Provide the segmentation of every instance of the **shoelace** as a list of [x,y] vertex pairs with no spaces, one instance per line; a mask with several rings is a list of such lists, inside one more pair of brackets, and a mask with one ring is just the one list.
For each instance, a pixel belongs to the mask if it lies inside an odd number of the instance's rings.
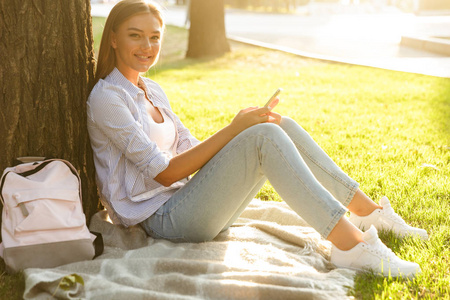
[[383,206],[384,215],[388,218],[394,221],[403,225],[406,225],[406,222],[396,213],[395,212],[390,205],[385,205],[387,206]]
[[386,246],[379,240],[376,243],[369,245],[366,246],[371,252],[380,256],[387,261],[393,262],[392,258],[395,257],[396,259],[396,256],[391,249],[390,249]]

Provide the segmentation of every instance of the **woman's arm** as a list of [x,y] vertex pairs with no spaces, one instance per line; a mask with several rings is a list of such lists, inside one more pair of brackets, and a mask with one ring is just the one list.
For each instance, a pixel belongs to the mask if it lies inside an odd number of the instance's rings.
[[169,186],[173,183],[192,174],[203,166],[231,140],[242,131],[256,124],[270,122],[279,124],[281,120],[281,116],[270,111],[271,108],[263,107],[261,108],[252,107],[242,110],[237,114],[231,123],[219,131],[203,142],[180,154],[171,159],[168,167],[154,178],[158,182],[165,186]]

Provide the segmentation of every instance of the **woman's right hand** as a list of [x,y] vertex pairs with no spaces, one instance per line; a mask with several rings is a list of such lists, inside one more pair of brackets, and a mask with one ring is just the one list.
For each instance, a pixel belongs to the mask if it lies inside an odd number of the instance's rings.
[[275,119],[270,117],[272,108],[278,104],[279,100],[275,99],[269,107],[250,107],[240,110],[238,114],[234,118],[229,126],[233,127],[240,132],[252,126],[257,124],[269,122],[273,122],[277,123]]
[[240,132],[254,125],[261,123],[267,122],[269,118],[267,114],[270,110],[269,108],[265,107],[260,108],[258,107],[249,107],[239,111],[232,121],[230,126],[234,128]]

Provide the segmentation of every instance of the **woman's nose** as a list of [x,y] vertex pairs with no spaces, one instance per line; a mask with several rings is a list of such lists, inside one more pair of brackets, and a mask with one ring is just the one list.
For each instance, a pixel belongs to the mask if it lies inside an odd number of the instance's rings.
[[152,48],[151,47],[151,42],[149,38],[144,38],[142,42],[141,48],[142,47],[144,49]]

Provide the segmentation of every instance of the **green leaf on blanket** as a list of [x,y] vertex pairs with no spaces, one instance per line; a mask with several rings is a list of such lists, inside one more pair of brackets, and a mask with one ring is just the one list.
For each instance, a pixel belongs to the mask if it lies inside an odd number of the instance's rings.
[[82,284],[80,285],[84,286],[84,282],[83,278],[79,275],[75,273],[73,273],[73,274],[62,277],[60,281],[53,294],[53,296],[55,295],[59,288],[65,291],[67,291],[74,287],[77,283]]
[[69,275],[62,278],[59,284],[59,287],[62,289],[67,291],[68,290],[75,285],[77,284],[75,283],[81,283],[79,284],[84,285],[84,281],[82,277],[79,275],[74,273],[74,274]]

